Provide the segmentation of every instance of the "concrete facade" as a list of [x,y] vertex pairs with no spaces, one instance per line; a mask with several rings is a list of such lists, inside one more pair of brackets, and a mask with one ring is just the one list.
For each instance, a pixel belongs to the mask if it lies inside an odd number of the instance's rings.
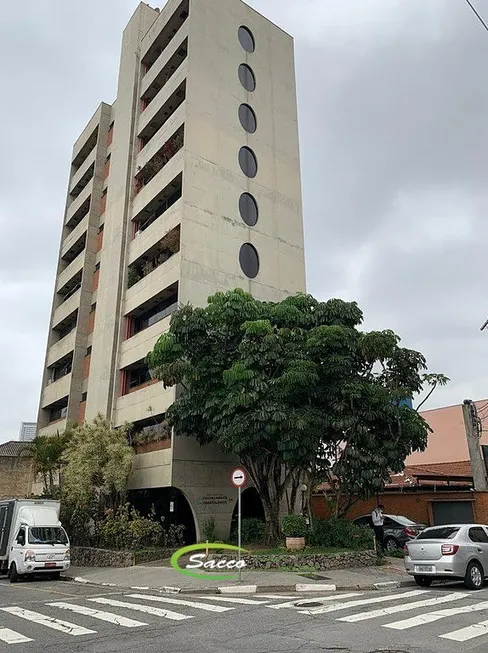
[[[433,432],[428,434],[428,446],[424,452],[414,452],[406,460],[406,465],[418,465],[436,463],[445,463],[469,460],[469,451],[466,436],[462,408],[462,404],[458,404],[420,412],[421,415],[429,425]],[[474,402],[481,420],[485,421],[488,404],[488,399]],[[488,445],[488,432],[484,430],[480,439],[480,445]]]
[[[275,301],[306,290],[297,112],[293,39],[240,0],[169,0],[160,11],[141,3],[124,30],[116,101],[111,105],[102,103],[74,146],[38,419],[39,434],[54,433],[70,421],[83,422],[102,412],[117,426],[130,421],[139,437],[131,487],[138,490],[178,489],[189,502],[199,538],[206,517],[214,516],[222,536],[227,534],[236,498],[229,479],[234,461],[212,447],[202,448],[189,438],[157,436],[166,411],[174,400],[174,389],[165,390],[151,380],[143,360],[169,325],[171,313],[181,304],[205,305],[209,294],[240,287],[262,300]],[[240,253],[245,243],[249,257],[258,252],[259,270],[243,270]],[[242,195],[259,207],[257,222],[241,214]],[[257,161],[257,171],[241,168],[250,161],[248,147]]]

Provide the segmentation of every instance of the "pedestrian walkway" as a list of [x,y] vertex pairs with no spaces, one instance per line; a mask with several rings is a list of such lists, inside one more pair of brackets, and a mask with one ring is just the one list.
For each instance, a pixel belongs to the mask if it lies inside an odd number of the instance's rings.
[[255,594],[252,598],[238,595],[200,596],[185,598],[150,592],[133,591],[81,596],[72,599],[30,603],[26,606],[17,604],[0,607],[0,651],[36,642],[45,645],[48,638],[54,643],[77,638],[93,638],[110,635],[114,630],[182,626],[196,619],[223,617],[242,610],[259,610],[259,622],[265,617],[273,621],[277,611],[293,615],[293,623],[297,625],[296,615],[302,615],[305,628],[310,621],[316,627],[322,625],[326,630],[331,620],[343,629],[356,628],[358,623],[367,622],[397,634],[400,649],[414,631],[421,637],[432,636],[443,640],[447,651],[457,651],[455,643],[476,641],[488,647],[488,620],[482,618],[488,609],[488,591],[471,592],[460,589],[439,588],[419,589],[378,593],[356,592],[316,594],[305,598],[296,594]]

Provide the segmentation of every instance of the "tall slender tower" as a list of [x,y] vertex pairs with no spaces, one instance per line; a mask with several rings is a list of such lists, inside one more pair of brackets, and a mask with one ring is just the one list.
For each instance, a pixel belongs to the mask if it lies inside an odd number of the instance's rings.
[[209,294],[241,287],[259,299],[273,301],[306,289],[293,39],[240,0],[169,0],[161,11],[141,3],[124,30],[116,101],[111,105],[102,103],[74,145],[44,369],[37,432],[46,435],[63,429],[68,421],[79,423],[103,413],[116,427],[127,422],[134,424],[136,455],[131,483],[134,501],[141,507],[152,505],[161,514],[186,524],[188,541],[199,536],[204,521],[211,513],[225,535],[236,502],[228,481],[233,461],[213,447],[200,447],[193,439],[169,435],[162,426],[166,410],[174,400],[174,389],[164,389],[152,379],[143,361],[161,334],[168,329],[171,314],[181,304],[205,305]]

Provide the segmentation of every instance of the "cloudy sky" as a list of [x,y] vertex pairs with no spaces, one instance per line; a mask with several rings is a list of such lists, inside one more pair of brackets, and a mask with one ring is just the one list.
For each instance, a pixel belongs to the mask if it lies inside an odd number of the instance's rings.
[[[295,36],[301,137],[308,290],[323,300],[331,296],[358,301],[366,316],[366,328],[392,328],[402,336],[404,345],[423,351],[432,371],[444,372],[453,381],[435,394],[426,408],[488,397],[488,333],[478,330],[488,315],[488,293],[484,292],[488,235],[488,193],[487,172],[488,140],[486,66],[488,59],[488,35],[463,0],[252,0],[248,3]],[[20,421],[35,421],[72,144],[101,100],[112,102],[115,93],[121,32],[137,5],[136,0],[24,0],[20,5],[4,4],[0,26],[1,79],[3,92],[0,114],[2,153],[0,161],[0,313],[0,441],[17,438]],[[488,0],[474,0],[479,11],[488,19]]]

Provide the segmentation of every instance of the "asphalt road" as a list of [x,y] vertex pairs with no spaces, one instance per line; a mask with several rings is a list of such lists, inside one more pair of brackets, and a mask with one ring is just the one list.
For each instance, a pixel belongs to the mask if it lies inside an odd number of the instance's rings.
[[485,653],[488,648],[488,589],[477,592],[466,591],[462,586],[396,589],[389,592],[366,592],[330,593],[323,595],[220,595],[169,595],[146,590],[125,590],[90,586],[58,581],[23,582],[13,585],[0,579],[0,652],[32,653],[53,652],[99,653],[141,651],[148,653],[352,653],[457,653],[461,648],[472,653]]

